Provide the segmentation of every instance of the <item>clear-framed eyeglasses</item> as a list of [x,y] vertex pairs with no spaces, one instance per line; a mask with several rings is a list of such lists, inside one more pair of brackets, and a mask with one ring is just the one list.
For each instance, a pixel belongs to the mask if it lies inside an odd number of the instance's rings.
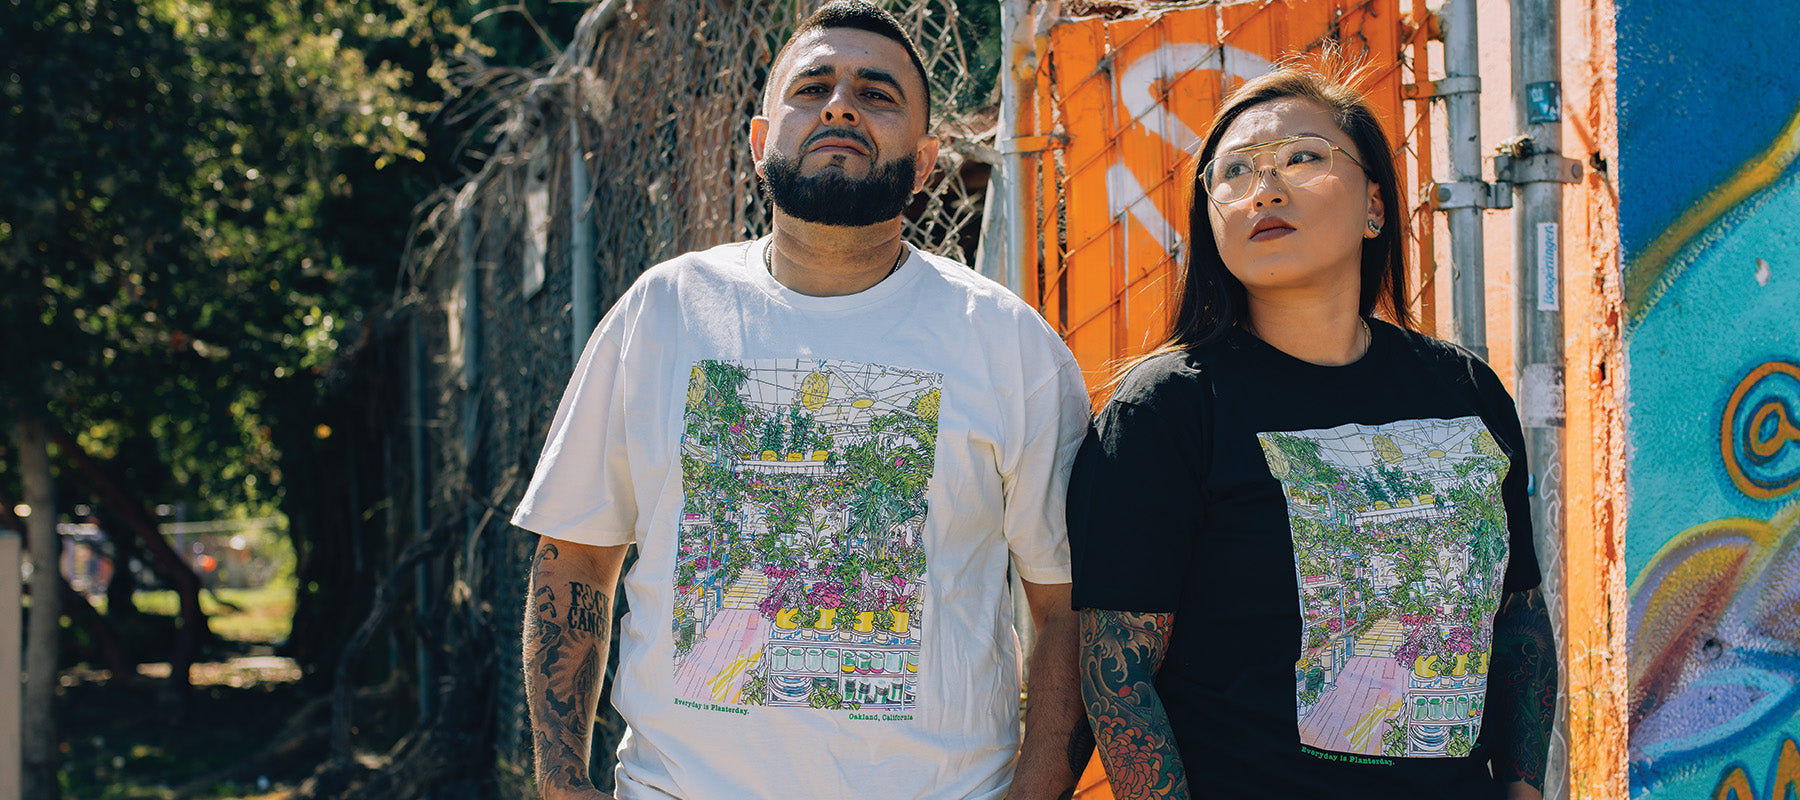
[[1204,189],[1212,201],[1223,204],[1232,203],[1252,193],[1266,171],[1274,171],[1289,187],[1298,188],[1315,184],[1331,172],[1334,152],[1339,153],[1362,169],[1362,163],[1348,152],[1317,136],[1306,135],[1271,141],[1223,154],[1208,162],[1201,176]]

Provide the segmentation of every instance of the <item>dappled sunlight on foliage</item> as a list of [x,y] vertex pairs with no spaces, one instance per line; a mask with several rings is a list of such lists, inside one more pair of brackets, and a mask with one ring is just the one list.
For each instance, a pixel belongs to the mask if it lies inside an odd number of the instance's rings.
[[195,512],[217,517],[240,507],[261,515],[280,499],[279,450],[270,428],[296,421],[334,353],[360,336],[361,316],[391,288],[410,208],[439,175],[428,163],[425,122],[449,89],[435,78],[462,35],[449,13],[419,2],[321,2],[302,6],[195,0],[66,3],[23,0],[0,5],[0,47],[14,56],[0,80],[0,182],[0,321],[10,345],[0,352],[0,383],[21,406],[47,405],[56,422],[160,501],[186,500]]

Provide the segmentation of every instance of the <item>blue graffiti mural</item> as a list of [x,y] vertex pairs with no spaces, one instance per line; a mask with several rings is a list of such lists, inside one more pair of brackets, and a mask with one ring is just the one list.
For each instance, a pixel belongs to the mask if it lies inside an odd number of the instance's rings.
[[1715,187],[1727,182],[1738,168],[1772,142],[1795,109],[1795,72],[1800,63],[1793,46],[1800,19],[1791,0],[1744,0],[1727,4],[1648,0],[1617,0],[1615,6],[1620,157],[1620,243],[1627,254],[1641,253]]
[[1629,498],[1624,558],[1629,587],[1630,789],[1633,798],[1780,799],[1800,783],[1800,629],[1800,242],[1793,235],[1800,212],[1800,87],[1791,78],[1800,68],[1792,42],[1800,17],[1790,2],[1756,0],[1727,7],[1660,0],[1620,0],[1617,13],[1620,132],[1619,177],[1629,395]]
[[1800,660],[1800,507],[1791,507],[1771,521],[1738,518],[1713,521],[1684,531],[1668,541],[1638,576],[1631,589],[1629,670],[1631,681],[1630,772],[1633,796],[1702,797],[1723,768],[1740,761],[1766,762],[1790,735],[1800,708]]

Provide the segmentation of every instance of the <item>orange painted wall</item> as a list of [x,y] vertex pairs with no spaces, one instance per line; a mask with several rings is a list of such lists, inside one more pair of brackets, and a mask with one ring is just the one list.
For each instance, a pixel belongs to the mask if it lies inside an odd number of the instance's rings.
[[1031,113],[1023,114],[1026,137],[1061,137],[1059,147],[1030,154],[1026,172],[1036,174],[1031,251],[1041,256],[1026,272],[1025,291],[1066,339],[1094,387],[1102,382],[1112,362],[1152,347],[1162,333],[1188,214],[1187,198],[1194,168],[1192,156],[1224,93],[1244,79],[1265,72],[1273,59],[1314,47],[1332,34],[1344,39],[1351,53],[1363,46],[1375,68],[1365,86],[1385,120],[1391,141],[1401,142],[1406,114],[1400,92],[1406,74],[1400,54],[1404,33],[1397,0],[1296,2],[1266,1],[1199,7],[1110,21],[1096,18],[1063,21],[1049,30],[1035,78]]
[[1568,419],[1566,431],[1563,661],[1567,711],[1568,796],[1582,800],[1626,797],[1626,580],[1622,554],[1625,481],[1624,357],[1620,332],[1622,311],[1617,187],[1612,175],[1592,166],[1615,163],[1619,152],[1612,0],[1585,0],[1564,5],[1564,56],[1565,154],[1591,163],[1581,183],[1565,188],[1564,233],[1565,363]]
[[[1441,44],[1411,48],[1414,31],[1397,0],[1367,4],[1327,0],[1259,0],[1120,20],[1063,20],[1038,39],[1035,67],[1022,76],[1021,141],[1033,143],[1024,161],[1031,186],[1025,293],[1069,342],[1093,388],[1103,384],[1117,360],[1152,347],[1164,331],[1164,311],[1173,290],[1194,152],[1223,93],[1282,54],[1315,46],[1330,32],[1368,48],[1371,59],[1384,66],[1366,88],[1383,114],[1408,183],[1415,265],[1426,264],[1416,309],[1426,332],[1451,331],[1449,237],[1441,217],[1422,204],[1420,186],[1446,171],[1442,109],[1402,100],[1404,84],[1443,77]],[[1558,750],[1567,797],[1625,798],[1624,576],[1620,555],[1624,508],[1624,442],[1617,188],[1610,176],[1589,170],[1583,182],[1565,189],[1564,282],[1568,409],[1564,494],[1567,512],[1562,574],[1549,577],[1560,597],[1567,733]],[[1565,155],[1585,161],[1593,152],[1616,160],[1618,148],[1611,0],[1571,0],[1563,4]],[[1505,211],[1487,215],[1488,335],[1492,364],[1510,385],[1512,368],[1511,221]],[[1506,8],[1482,3],[1483,142],[1498,143],[1512,126]],[[1112,797],[1097,761],[1083,777],[1076,798]]]

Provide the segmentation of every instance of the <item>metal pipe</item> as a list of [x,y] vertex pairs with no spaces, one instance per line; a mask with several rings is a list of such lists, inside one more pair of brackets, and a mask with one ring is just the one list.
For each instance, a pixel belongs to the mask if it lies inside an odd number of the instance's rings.
[[[1413,231],[1418,243],[1416,266],[1419,281],[1414,288],[1419,299],[1419,314],[1417,321],[1421,332],[1434,336],[1438,335],[1436,286],[1437,268],[1435,249],[1435,221],[1426,202],[1422,202],[1418,208],[1408,209],[1407,219],[1424,223],[1416,224]],[[1425,0],[1412,0],[1412,77],[1416,86],[1430,85],[1428,51],[1434,25]],[[1415,149],[1418,180],[1430,180],[1433,173],[1431,101],[1427,98],[1414,98],[1416,113],[1421,121],[1416,127]]]
[[[1456,184],[1477,185],[1482,183],[1482,153],[1480,143],[1480,111],[1477,14],[1476,0],[1448,0],[1444,8],[1445,30],[1444,36],[1447,133],[1452,175]],[[1457,341],[1485,361],[1488,355],[1486,326],[1484,245],[1482,213],[1486,197],[1465,197],[1465,203],[1445,209],[1451,242],[1452,306]],[[1485,185],[1478,194],[1485,195]]]
[[[1563,495],[1565,419],[1564,396],[1564,324],[1560,307],[1562,183],[1572,181],[1580,169],[1561,159],[1560,33],[1558,0],[1515,0],[1511,3],[1513,107],[1518,135],[1513,141],[1512,164],[1516,199],[1514,211],[1515,347],[1516,382],[1531,478],[1534,533],[1553,630],[1559,642],[1563,640],[1562,553],[1564,523]],[[1559,691],[1544,792],[1545,798],[1567,798],[1567,691]]]
[[1000,95],[993,151],[976,160],[988,161],[992,166],[984,198],[982,235],[976,251],[974,266],[979,273],[1007,287],[1017,295],[1023,296],[1022,278],[1024,186],[1022,160],[1016,144],[1019,131],[1020,87],[1016,84],[1017,59],[1026,57],[1027,51],[1021,51],[1017,39],[1023,27],[1029,0],[1000,0],[1002,54],[997,79]]
[[22,740],[20,706],[21,647],[23,638],[21,604],[21,532],[0,527],[0,686],[10,693],[5,702],[0,702],[0,797],[22,797],[21,754]]
[[[408,408],[412,419],[407,427],[412,487],[413,538],[416,542],[428,535],[424,444],[425,406],[424,378],[425,352],[419,316],[416,306],[408,330],[410,362],[408,389]],[[415,665],[418,677],[418,721],[423,722],[431,717],[435,691],[433,660],[424,635],[416,635],[415,640]],[[420,618],[431,601],[432,594],[428,586],[430,571],[422,560],[414,569],[414,588],[416,608],[421,609]]]
[[455,354],[460,368],[460,378],[463,389],[472,388],[480,376],[478,341],[480,336],[478,252],[479,221],[476,211],[476,184],[470,183],[459,193],[455,205],[458,221],[458,251],[460,306],[458,310],[460,331],[459,352]]
[[594,252],[591,185],[579,124],[580,103],[573,105],[569,124],[570,146],[571,227],[570,246],[572,311],[571,364],[578,362],[598,321],[597,268]]
[[[995,144],[1003,155],[991,178],[984,211],[993,222],[985,227],[981,255],[983,274],[1006,285],[1014,294],[1023,297],[1025,292],[1023,282],[1025,253],[1024,242],[1025,176],[1017,139],[1022,133],[1019,122],[1021,84],[1019,77],[1032,53],[1033,31],[1029,21],[1031,0],[1002,0],[1000,9],[1002,54],[998,80],[1001,97]],[[1035,645],[1035,628],[1021,579],[1014,570],[1008,570],[1009,585],[1014,604],[1012,617],[1020,646],[1025,679],[1029,680],[1029,657]],[[989,235],[1000,245],[989,248]]]

